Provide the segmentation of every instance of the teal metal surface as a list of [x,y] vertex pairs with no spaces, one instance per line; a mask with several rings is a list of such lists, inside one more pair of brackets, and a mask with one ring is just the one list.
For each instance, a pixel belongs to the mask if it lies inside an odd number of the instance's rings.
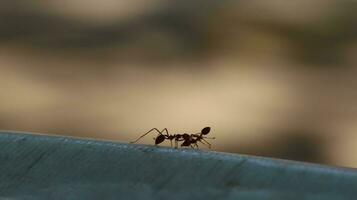
[[93,140],[64,137],[1,132],[0,137],[0,199],[14,200],[21,199],[31,200],[52,199],[78,200],[99,199],[187,199],[204,200],[215,199],[254,200],[258,199],[311,200],[340,200],[357,199],[357,171],[352,169],[340,168],[274,159],[188,149],[179,149]]

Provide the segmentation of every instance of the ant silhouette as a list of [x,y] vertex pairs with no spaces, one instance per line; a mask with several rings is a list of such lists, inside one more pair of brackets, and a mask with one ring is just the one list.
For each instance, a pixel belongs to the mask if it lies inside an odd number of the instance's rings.
[[[134,141],[130,142],[131,143],[135,143],[148,134],[153,131],[155,131],[159,133],[157,137],[153,139],[155,140],[155,146],[161,143],[165,140],[170,140],[171,147],[173,146],[172,141],[176,142],[175,143],[175,148],[178,148],[178,142],[181,141],[185,141],[180,145],[183,146],[189,146],[192,148],[196,147],[197,149],[198,147],[197,142],[199,142],[203,144],[209,148],[211,147],[211,144],[207,141],[204,139],[215,139],[214,137],[212,138],[206,137],[202,135],[207,135],[210,131],[210,127],[206,127],[202,129],[200,133],[194,134],[186,134],[188,133],[180,134],[172,134],[174,135],[169,134],[167,128],[162,129],[164,130],[159,131],[157,128],[153,128],[144,134]],[[166,134],[163,133],[165,132]]]
[[[170,140],[171,146],[172,148],[172,143],[173,139],[175,143],[175,148],[179,147],[178,146],[178,141],[183,141],[182,134],[172,134],[174,135],[169,134],[167,128],[164,128],[164,129],[160,131],[156,128],[153,128],[141,136],[136,140],[129,143],[134,143],[136,142],[148,134],[153,131],[157,131],[159,133],[157,137],[153,139],[155,140],[155,145],[157,145],[161,143],[165,140]],[[162,134],[165,132],[166,132],[166,134]]]
[[206,140],[204,139],[215,139],[215,137],[206,137],[203,135],[207,135],[210,131],[210,127],[206,127],[202,129],[200,133],[193,134],[189,134],[191,135],[185,133],[182,137],[183,137],[184,141],[181,145],[182,146],[189,146],[192,148],[196,147],[197,149],[198,147],[197,141],[204,145],[208,147],[209,148],[211,148],[211,144]]

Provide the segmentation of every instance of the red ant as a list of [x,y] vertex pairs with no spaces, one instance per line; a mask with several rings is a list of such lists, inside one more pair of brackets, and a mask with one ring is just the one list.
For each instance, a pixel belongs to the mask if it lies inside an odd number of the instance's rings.
[[[185,141],[180,145],[183,146],[191,146],[191,148],[197,147],[198,148],[197,142],[199,142],[209,147],[210,148],[211,146],[212,145],[203,138],[210,139],[214,139],[216,138],[211,138],[205,137],[202,135],[207,135],[210,131],[210,127],[206,127],[201,130],[201,133],[194,134],[190,134],[190,135],[186,133],[182,134],[172,134],[174,135],[169,134],[167,128],[165,128],[161,131],[160,131],[156,128],[154,128],[150,130],[141,136],[136,140],[129,143],[134,143],[136,142],[149,133],[155,130],[159,133],[157,137],[153,139],[155,140],[155,145],[162,143],[165,139],[170,140],[171,146],[172,148],[172,140],[174,140],[176,149],[178,146],[178,142],[181,141]],[[163,132],[167,132],[164,135]],[[205,143],[201,142],[204,141]]]

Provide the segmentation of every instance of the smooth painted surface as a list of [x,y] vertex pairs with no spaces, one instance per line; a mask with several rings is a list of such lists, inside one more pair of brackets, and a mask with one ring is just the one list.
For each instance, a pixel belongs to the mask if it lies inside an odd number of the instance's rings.
[[175,149],[160,147],[70,138],[16,133],[0,132],[0,199],[37,199],[71,199],[75,200],[100,199],[200,199],[282,199],[286,200],[317,199],[329,200],[354,199],[357,195],[357,170],[338,168],[272,159],[188,149]]

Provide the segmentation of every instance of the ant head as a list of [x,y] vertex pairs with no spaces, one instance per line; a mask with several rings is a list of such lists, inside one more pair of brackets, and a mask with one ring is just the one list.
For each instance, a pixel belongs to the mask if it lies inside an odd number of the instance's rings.
[[211,128],[210,127],[206,127],[202,129],[201,132],[202,135],[207,135],[210,131]]
[[160,135],[156,137],[155,141],[155,145],[162,143],[165,139],[165,136],[160,134]]
[[186,133],[185,132],[182,136],[184,140],[189,140],[190,139],[190,135]]

